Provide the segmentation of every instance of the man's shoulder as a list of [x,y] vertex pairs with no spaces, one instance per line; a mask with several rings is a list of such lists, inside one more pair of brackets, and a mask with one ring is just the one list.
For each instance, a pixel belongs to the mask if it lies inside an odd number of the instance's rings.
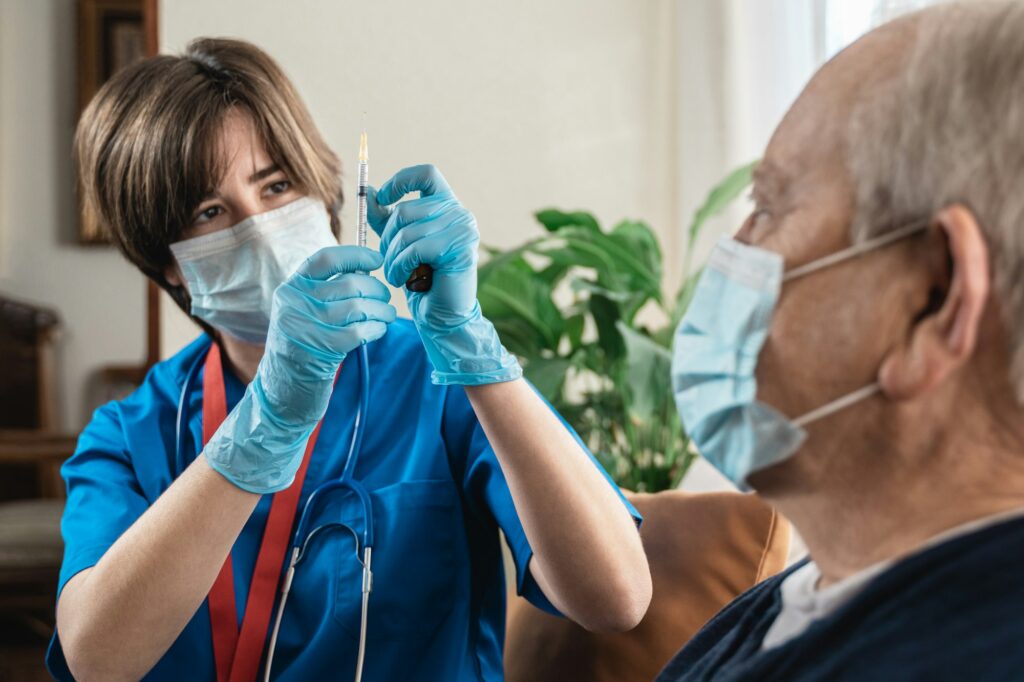
[[784,644],[763,652],[759,644],[778,611],[780,584],[788,572],[750,589],[713,618],[684,648],[659,677],[662,682],[719,678],[808,680],[815,679],[1013,679],[1024,666],[1024,616],[1024,580],[1024,518],[1016,517],[947,541],[898,562],[870,582],[845,605],[810,625],[804,633]]

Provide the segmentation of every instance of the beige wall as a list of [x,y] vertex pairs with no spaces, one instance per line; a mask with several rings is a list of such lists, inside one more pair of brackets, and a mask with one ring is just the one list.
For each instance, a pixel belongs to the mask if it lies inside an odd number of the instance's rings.
[[[674,246],[674,80],[673,39],[675,4],[670,0],[519,0],[448,0],[428,3],[237,0],[178,0],[162,2],[161,43],[163,51],[177,52],[196,36],[229,35],[254,41],[277,59],[296,83],[328,141],[345,162],[347,196],[355,195],[353,165],[364,110],[367,114],[371,159],[371,182],[378,184],[404,165],[429,162],[439,165],[462,200],[477,215],[485,243],[506,247],[537,233],[530,213],[546,206],[590,209],[606,224],[626,217],[647,219],[662,235],[670,251]],[[165,352],[171,352],[194,333],[186,318],[170,310],[165,317]],[[355,223],[352,201],[342,216],[347,227]]]
[[76,116],[74,0],[0,0],[0,294],[57,309],[63,324],[57,351],[58,422],[65,429],[76,431],[89,419],[86,391],[100,366],[141,361],[144,353],[143,333],[144,285],[142,277],[110,248],[87,248],[76,244],[71,143]]
[[[162,0],[160,41],[165,52],[178,50],[198,35],[234,35],[257,42],[278,59],[296,82],[328,140],[348,165],[354,155],[364,109],[371,143],[371,177],[377,184],[404,165],[430,161],[440,166],[463,201],[477,213],[485,243],[508,247],[537,232],[530,213],[546,206],[590,209],[606,224],[624,217],[647,219],[662,235],[671,264],[676,244],[676,72],[674,39],[677,5],[671,0],[525,0],[515,3],[486,0],[447,0],[437,3],[234,0]],[[87,392],[101,366],[139,362],[143,355],[143,279],[110,247],[81,247],[74,241],[75,219],[70,151],[76,112],[74,0],[0,0],[0,293],[56,308],[64,324],[58,351],[59,422],[64,429],[79,430],[97,396]],[[164,298],[164,355],[169,355],[196,335],[195,328]],[[353,225],[353,206],[347,206],[344,220]],[[351,174],[347,175],[347,191],[354,196]]]

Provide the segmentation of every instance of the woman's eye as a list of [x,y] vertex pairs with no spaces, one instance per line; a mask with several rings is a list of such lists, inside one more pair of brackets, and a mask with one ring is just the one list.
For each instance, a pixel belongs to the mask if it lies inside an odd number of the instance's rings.
[[281,180],[268,185],[268,191],[272,194],[282,194],[290,188],[291,184],[288,180]]
[[195,222],[204,222],[212,220],[221,214],[224,210],[219,206],[210,206],[197,214]]

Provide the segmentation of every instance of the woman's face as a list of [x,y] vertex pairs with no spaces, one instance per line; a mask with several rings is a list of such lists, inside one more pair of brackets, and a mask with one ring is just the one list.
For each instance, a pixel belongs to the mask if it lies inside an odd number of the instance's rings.
[[[250,217],[275,209],[300,198],[302,194],[270,157],[254,127],[251,117],[243,109],[234,108],[225,116],[218,145],[218,154],[225,171],[220,183],[202,202],[194,213],[191,222],[182,235],[182,241],[226,229]],[[173,286],[180,286],[182,281],[176,263],[164,272],[167,279]]]
[[249,217],[280,207],[298,198],[300,194],[283,172],[271,159],[257,133],[251,118],[244,110],[235,108],[225,117],[218,146],[218,155],[226,170],[220,184],[204,200],[193,214],[192,221],[183,234],[183,239],[205,235],[234,225]]

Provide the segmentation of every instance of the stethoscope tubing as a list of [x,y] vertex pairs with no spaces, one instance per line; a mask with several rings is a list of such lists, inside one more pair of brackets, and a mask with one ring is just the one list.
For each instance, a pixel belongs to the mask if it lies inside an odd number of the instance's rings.
[[[360,682],[364,666],[369,595],[372,590],[372,550],[374,542],[372,503],[368,492],[361,482],[352,477],[361,450],[369,399],[369,366],[366,346],[362,345],[358,350],[359,378],[359,403],[354,422],[352,435],[340,478],[317,487],[307,499],[292,539],[292,549],[287,570],[281,586],[280,598],[271,633],[264,670],[264,680],[269,681],[275,648],[285,607],[297,565],[305,558],[311,541],[323,531],[341,526],[352,532],[356,542],[357,559],[362,548],[362,591],[359,641],[355,680]],[[346,524],[334,523],[323,524],[309,531],[316,502],[326,491],[347,488],[356,494],[362,506],[364,524],[362,537]],[[176,476],[182,474],[186,466],[184,446],[188,415],[187,402],[197,380],[199,369],[205,360],[206,354],[201,352],[188,369],[177,407],[175,457]]]

